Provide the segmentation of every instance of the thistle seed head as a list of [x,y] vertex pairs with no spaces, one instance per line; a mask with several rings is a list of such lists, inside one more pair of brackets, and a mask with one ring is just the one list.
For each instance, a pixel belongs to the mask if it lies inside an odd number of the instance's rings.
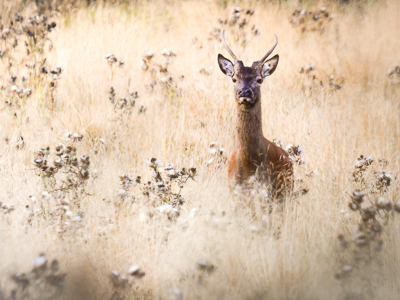
[[111,271],[109,276],[115,288],[123,288],[127,285],[128,281],[128,280],[125,275],[120,275],[117,271],[113,270],[114,271]]
[[143,278],[141,277],[145,276],[145,271],[144,273],[138,265],[134,265],[130,267],[128,271],[128,274],[137,278]]
[[394,210],[398,213],[400,213],[400,201],[396,201],[394,204]]
[[47,262],[48,262],[45,256],[43,254],[37,257],[33,260],[33,270],[36,271],[43,271],[45,270],[47,266]]
[[355,190],[355,192],[354,190],[351,196],[350,196],[353,201],[358,204],[361,204],[363,202],[365,195],[363,191],[359,190]]
[[286,148],[286,151],[290,154],[288,155],[296,156],[300,156],[302,153],[302,148],[298,145],[293,144],[289,144]]
[[392,203],[384,198],[383,197],[379,197],[376,201],[376,207],[379,209],[390,211],[392,207]]
[[370,207],[369,207],[362,209],[361,213],[363,221],[366,222],[369,220],[374,219],[376,214],[376,211],[374,207],[372,206]]
[[62,159],[60,157],[56,157],[53,162],[54,166],[58,168],[62,167]]
[[75,142],[79,142],[82,141],[83,137],[83,135],[76,133],[72,135],[72,137]]
[[350,202],[349,204],[349,208],[354,211],[357,211],[360,207],[358,203],[354,202]]
[[34,164],[38,167],[40,167],[44,164],[45,160],[41,157],[39,157],[34,160]]
[[215,270],[215,266],[207,261],[203,259],[199,259],[196,264],[197,269],[201,271],[205,271],[209,273],[211,273]]
[[88,170],[84,169],[83,169],[79,171],[79,174],[82,179],[85,180],[89,179],[90,174]]

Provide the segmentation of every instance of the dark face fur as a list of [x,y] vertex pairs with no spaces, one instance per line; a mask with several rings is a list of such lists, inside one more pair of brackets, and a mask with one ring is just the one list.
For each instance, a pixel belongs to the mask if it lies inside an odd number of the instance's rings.
[[230,60],[219,54],[218,59],[219,67],[224,74],[231,77],[234,84],[235,97],[240,107],[244,109],[250,109],[256,105],[256,103],[260,101],[260,87],[266,77],[271,75],[275,70],[278,64],[279,56],[277,55],[262,63],[258,61],[253,63],[252,67],[245,67],[242,61],[238,60],[234,65]]

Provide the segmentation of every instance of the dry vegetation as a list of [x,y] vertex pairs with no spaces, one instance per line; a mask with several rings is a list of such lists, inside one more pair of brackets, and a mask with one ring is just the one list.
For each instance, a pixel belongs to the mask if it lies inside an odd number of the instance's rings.
[[[226,9],[213,1],[153,2],[124,6],[93,5],[88,8],[69,8],[61,14],[47,10],[48,20],[33,20],[28,28],[25,22],[36,13],[34,4],[22,9],[23,23],[15,22],[15,10],[3,15],[0,50],[10,49],[1,54],[0,153],[0,299],[398,299],[400,282],[399,188],[400,156],[400,75],[399,2],[394,0],[338,7],[328,2],[299,9],[295,1],[284,4],[234,4],[254,9],[254,13],[241,10],[234,21],[230,3]],[[217,53],[226,54],[217,38],[221,27],[227,29],[227,40],[246,65],[260,58],[273,42],[273,33],[277,34],[280,42],[275,52],[281,56],[278,69],[262,86],[264,136],[270,139],[301,146],[302,154],[292,156],[298,163],[295,168],[296,189],[309,190],[305,195],[288,198],[282,208],[254,191],[234,198],[228,188],[226,160],[235,146],[235,108],[231,81],[218,70]],[[14,21],[14,28],[24,25],[23,34],[8,29],[10,16]],[[58,26],[43,27],[44,22]],[[250,22],[243,25],[243,15]]]

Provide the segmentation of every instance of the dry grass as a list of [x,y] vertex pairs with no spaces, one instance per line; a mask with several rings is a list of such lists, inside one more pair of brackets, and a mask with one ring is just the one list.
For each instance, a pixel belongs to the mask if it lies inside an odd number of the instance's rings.
[[[385,70],[400,63],[398,30],[400,7],[398,1],[389,1],[365,6],[363,13],[354,8],[331,13],[333,18],[323,34],[298,31],[288,21],[295,4],[279,6],[274,4],[256,5],[253,22],[261,29],[261,35],[251,39],[245,50],[231,42],[232,47],[247,65],[260,58],[273,42],[273,32],[280,38],[276,51],[280,56],[279,68],[264,84],[262,90],[264,135],[270,139],[279,138],[285,145],[292,142],[302,145],[306,164],[296,168],[296,176],[303,177],[309,190],[308,195],[288,200],[282,215],[270,215],[272,220],[267,227],[261,216],[266,215],[258,198],[243,200],[233,198],[228,189],[226,165],[219,169],[207,165],[209,143],[215,141],[225,147],[229,156],[235,145],[235,110],[231,81],[219,72],[216,58],[218,53],[226,54],[221,44],[208,38],[219,17],[230,13],[210,1],[171,4],[149,3],[129,13],[118,6],[75,11],[71,17],[59,19],[57,28],[51,35],[55,47],[49,56],[50,65],[62,64],[64,68],[53,112],[34,96],[28,99],[27,115],[30,123],[19,124],[7,109],[1,111],[0,141],[0,202],[14,204],[16,209],[9,214],[0,214],[1,289],[9,290],[9,274],[29,270],[32,259],[42,252],[59,259],[63,270],[67,273],[66,294],[67,299],[108,299],[113,291],[107,274],[114,269],[125,273],[131,264],[138,264],[147,272],[128,292],[140,299],[168,299],[170,287],[180,288],[185,299],[345,299],[398,299],[400,279],[398,217],[385,228],[383,251],[374,255],[373,263],[361,270],[362,277],[352,278],[351,283],[336,280],[334,276],[346,256],[337,245],[337,234],[350,231],[357,222],[357,217],[347,214],[349,195],[356,186],[351,180],[354,161],[361,153],[390,161],[388,168],[394,175],[400,172],[400,124],[399,87],[389,85]],[[101,176],[87,187],[93,195],[82,200],[81,209],[87,215],[78,234],[59,235],[43,220],[28,226],[26,208],[30,195],[40,197],[43,187],[31,163],[37,148],[62,142],[67,131],[80,132],[85,138],[78,145],[79,153],[91,156],[91,166],[101,171]],[[171,221],[158,215],[145,222],[140,221],[140,213],[152,211],[147,202],[139,201],[116,208],[120,174],[149,176],[146,158],[157,157],[165,163],[172,162],[177,166],[195,166],[198,170],[197,181],[188,183],[183,191],[186,201],[177,220]],[[144,88],[149,78],[142,73],[139,62],[144,52],[151,48],[161,61],[160,51],[166,47],[178,53],[169,70],[176,78],[184,74],[179,98],[166,95],[159,86],[152,94]],[[108,98],[107,89],[113,84],[120,96],[128,89],[140,92],[137,104],[147,106],[146,114],[138,114],[136,107],[129,121],[118,122]],[[307,89],[308,79],[296,70],[308,63],[315,63],[319,77],[325,80],[331,74],[344,79],[344,86],[338,91]],[[103,56],[110,51],[125,60],[125,69],[118,69],[111,84],[109,68]],[[200,280],[195,261],[201,258],[215,264],[216,270]],[[384,196],[392,201],[398,200],[399,182],[394,180],[389,191]],[[103,218],[113,218],[114,226],[106,226],[106,235],[98,235]],[[209,77],[199,74],[198,69],[214,65],[214,71]],[[15,141],[22,134],[26,146],[21,150],[15,149]],[[203,46],[201,50],[191,42],[195,36]],[[195,207],[199,213],[193,218],[188,213]],[[314,172],[310,179],[303,176],[308,171]],[[4,70],[1,79],[9,77]],[[7,143],[2,139],[7,136],[11,140]]]

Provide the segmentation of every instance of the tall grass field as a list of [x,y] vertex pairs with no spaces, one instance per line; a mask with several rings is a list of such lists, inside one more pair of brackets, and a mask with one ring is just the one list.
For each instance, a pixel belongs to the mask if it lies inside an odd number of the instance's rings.
[[[84,1],[14,2],[1,0],[0,38],[0,299],[200,299],[204,300],[319,299],[399,299],[400,295],[400,90],[400,2],[395,0],[375,1],[180,1],[88,2]],[[229,57],[220,39],[223,28],[230,47],[247,67],[260,58],[273,46],[275,33],[280,40],[273,54],[280,56],[277,70],[261,85],[263,136],[290,151],[294,169],[294,191],[282,201],[272,199],[254,182],[252,188],[229,190],[228,162],[237,143],[236,126],[237,109],[232,80],[218,69],[217,54]]]

